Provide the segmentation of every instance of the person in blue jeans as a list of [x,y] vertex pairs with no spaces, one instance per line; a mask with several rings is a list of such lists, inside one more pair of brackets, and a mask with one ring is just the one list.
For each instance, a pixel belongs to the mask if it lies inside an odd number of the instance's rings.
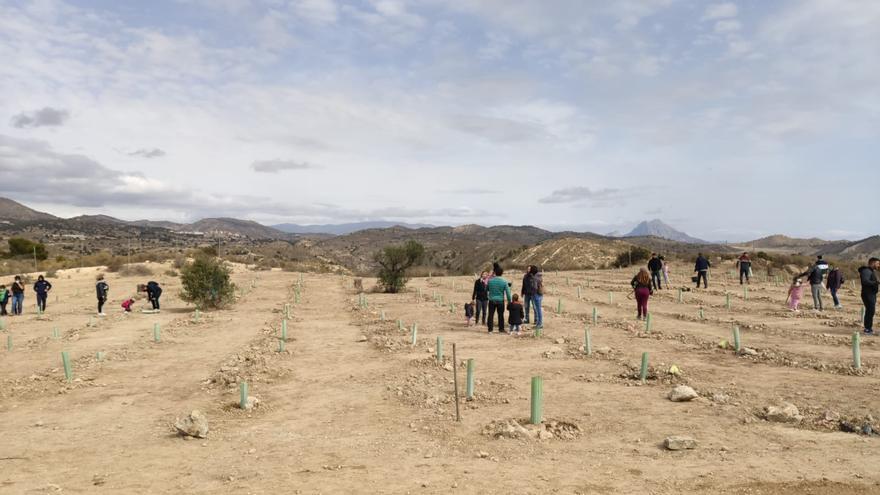
[[544,292],[542,273],[538,267],[533,265],[530,269],[532,289],[531,304],[534,309],[535,315],[535,319],[534,323],[536,328],[543,328],[543,316],[542,303]]
[[507,303],[511,303],[511,296],[510,285],[507,280],[502,277],[503,273],[503,269],[496,263],[494,266],[494,271],[495,277],[489,280],[487,287],[489,300],[488,305],[488,320],[487,324],[489,333],[493,332],[495,314],[497,311],[499,333],[507,333],[505,328],[506,324],[504,317],[505,299]]
[[25,289],[20,276],[15,276],[14,281],[12,287],[12,305],[13,315],[21,315],[23,310],[24,294]]
[[533,275],[531,271],[534,266],[530,265],[526,267],[526,269],[522,283],[522,287],[520,295],[524,304],[524,319],[521,324],[530,324],[530,307],[533,299],[534,291]]
[[52,284],[45,280],[44,276],[40,275],[36,283],[34,284],[33,289],[37,298],[37,304],[39,312],[46,312],[46,305],[48,297],[48,293],[52,288]]

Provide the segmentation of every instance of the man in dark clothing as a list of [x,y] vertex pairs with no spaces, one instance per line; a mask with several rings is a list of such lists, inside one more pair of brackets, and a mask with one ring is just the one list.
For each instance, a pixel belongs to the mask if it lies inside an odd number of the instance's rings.
[[838,267],[831,267],[826,278],[826,287],[831,293],[835,309],[842,309],[837,293],[838,291],[845,281],[843,276]]
[[105,280],[103,274],[100,274],[97,279],[96,288],[97,304],[98,312],[98,316],[106,316],[103,312],[103,307],[107,300],[109,291],[109,286]]
[[867,266],[863,266],[858,269],[861,283],[861,297],[865,308],[863,325],[865,335],[873,335],[873,322],[875,311],[878,289],[880,286],[876,272],[880,267],[880,259],[873,257],[869,259]]
[[533,302],[534,290],[534,283],[533,276],[531,273],[531,265],[526,267],[525,275],[523,277],[521,294],[524,304],[524,320],[520,323],[525,324],[530,324],[529,318],[531,303]]
[[488,301],[488,293],[487,284],[490,273],[483,271],[480,278],[475,279],[472,295],[472,300],[475,304],[476,311],[475,314],[475,324],[478,323],[486,324]]
[[737,265],[739,269],[739,274],[740,284],[743,285],[745,278],[745,282],[750,284],[751,266],[751,261],[748,253],[744,252],[737,260]]
[[695,263],[695,270],[693,270],[697,273],[696,280],[696,287],[699,288],[701,278],[703,280],[704,288],[708,288],[707,275],[708,271],[711,266],[710,261],[704,257],[702,253],[699,253]]
[[40,275],[34,285],[33,288],[36,294],[38,309],[41,312],[45,312],[48,293],[52,288],[52,284],[45,280],[44,276]]
[[648,268],[651,274],[651,281],[653,289],[662,289],[661,280],[661,274],[663,266],[663,261],[658,257],[656,253],[652,253],[650,259],[648,263]]
[[152,303],[152,309],[156,311],[160,311],[160,306],[159,299],[161,295],[162,290],[158,283],[154,281],[151,281],[146,284],[146,289],[149,301]]
[[806,277],[810,284],[813,303],[814,311],[823,311],[823,307],[821,295],[824,289],[823,284],[824,274],[828,267],[827,262],[823,261],[821,256],[819,256],[816,263],[812,267],[802,274],[798,275],[798,278]]

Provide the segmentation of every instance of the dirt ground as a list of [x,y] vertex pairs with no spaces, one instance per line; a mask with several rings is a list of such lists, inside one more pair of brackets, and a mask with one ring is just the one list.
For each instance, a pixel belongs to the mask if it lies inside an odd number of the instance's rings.
[[[234,279],[244,293],[233,309],[204,313],[194,322],[193,308],[179,300],[177,280],[164,276],[163,312],[122,314],[119,304],[143,278],[110,276],[111,296],[106,318],[93,320],[95,269],[61,271],[53,283],[47,315],[35,316],[33,294],[29,292],[24,317],[5,317],[1,345],[12,335],[12,350],[0,349],[0,493],[238,493],[247,494],[306,493],[831,494],[880,494],[880,437],[840,431],[839,421],[880,430],[880,349],[874,339],[862,339],[862,370],[853,370],[850,339],[859,322],[858,294],[848,283],[842,293],[844,309],[817,314],[807,310],[795,315],[783,308],[786,288],[769,281],[751,283],[747,301],[739,284],[716,270],[707,291],[660,291],[651,299],[652,331],[635,320],[635,303],[626,296],[632,270],[546,273],[545,328],[542,337],[487,334],[484,327],[465,327],[462,308],[473,286],[470,276],[412,280],[405,294],[368,293],[363,309],[349,276],[304,274],[299,304],[293,295],[299,273],[255,272],[236,265]],[[452,343],[456,343],[459,388],[464,395],[466,359],[475,359],[475,398],[461,401],[461,423],[454,420]],[[205,440],[180,436],[171,428],[175,420],[195,409],[206,413],[211,429]],[[544,431],[529,435],[530,378],[544,378]],[[763,408],[784,402],[794,404],[803,418],[793,424],[766,421]],[[694,450],[668,451],[661,444],[670,435],[688,435],[699,442]],[[694,401],[674,403],[666,395],[677,384],[688,384],[700,394]],[[241,379],[261,402],[252,412],[237,408]],[[293,305],[285,351],[278,352],[284,304]],[[637,378],[642,352],[649,352],[650,372],[645,385]],[[733,325],[740,326],[745,355],[731,349]],[[74,380],[65,381],[60,352],[70,352]],[[585,324],[592,335],[592,356],[583,351]],[[443,337],[443,362],[435,358],[437,336]],[[522,273],[506,274],[518,290]],[[153,342],[154,323],[160,323],[161,342]],[[411,324],[418,324],[417,343],[411,346]],[[731,291],[731,309],[726,308],[725,291]],[[152,265],[158,275],[168,268]]]

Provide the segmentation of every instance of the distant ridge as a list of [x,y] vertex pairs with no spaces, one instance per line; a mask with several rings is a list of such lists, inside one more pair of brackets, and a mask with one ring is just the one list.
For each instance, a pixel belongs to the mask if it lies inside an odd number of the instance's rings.
[[303,225],[287,223],[272,225],[271,227],[286,233],[299,234],[320,234],[345,235],[364,230],[380,228],[401,227],[409,229],[429,228],[433,228],[435,225],[425,224],[410,224],[401,222],[381,221],[362,222],[337,224],[309,225]]
[[685,233],[675,229],[667,224],[658,219],[648,221],[644,221],[639,224],[631,231],[622,237],[646,237],[651,236],[679,242],[695,244],[707,244],[707,242],[697,238],[692,237]]
[[0,198],[0,220],[9,221],[29,221],[54,220],[58,218],[50,214],[37,211],[8,198]]

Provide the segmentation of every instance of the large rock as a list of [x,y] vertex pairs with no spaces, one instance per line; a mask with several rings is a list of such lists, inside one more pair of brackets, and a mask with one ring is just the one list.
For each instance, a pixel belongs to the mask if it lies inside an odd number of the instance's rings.
[[783,423],[799,423],[803,418],[803,416],[799,414],[797,407],[789,403],[784,403],[777,406],[766,406],[764,412],[764,417],[767,421]]
[[181,435],[199,438],[206,438],[209,431],[207,418],[205,414],[197,410],[193,410],[190,414],[182,418],[177,418],[174,427]]
[[664,441],[664,446],[666,449],[675,451],[695,449],[697,446],[697,441],[691,437],[681,436],[669,436]]
[[698,397],[697,392],[692,388],[686,385],[679,385],[674,388],[669,394],[668,399],[674,402],[683,402],[692,400]]

